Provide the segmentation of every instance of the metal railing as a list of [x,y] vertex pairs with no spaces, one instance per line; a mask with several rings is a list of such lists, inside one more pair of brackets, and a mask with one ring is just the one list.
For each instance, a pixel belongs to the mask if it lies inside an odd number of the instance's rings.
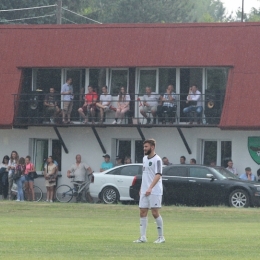
[[[196,103],[187,103],[187,94],[175,94],[176,97],[172,111],[167,111],[163,105],[166,104],[159,100],[155,117],[152,116],[152,113],[149,109],[146,114],[149,119],[147,120],[141,113],[144,106],[143,95],[138,94],[130,94],[131,99],[129,109],[125,114],[121,121],[121,125],[126,125],[139,124],[155,126],[183,125],[187,124],[200,125],[218,125],[221,117],[225,93],[218,91],[213,91],[201,95],[202,110],[201,114],[196,113],[197,105]],[[14,94],[14,109],[15,113],[14,120],[14,125],[19,126],[42,125],[62,125],[62,110],[64,102],[61,94],[55,94],[60,112],[54,117],[46,108],[44,104],[45,94],[35,92],[27,94]],[[100,121],[100,109],[95,109],[95,115],[93,119],[89,113],[85,113],[89,119],[89,123],[94,124],[112,125],[112,124],[115,119],[115,113],[117,106],[117,97],[113,96],[112,99],[111,106],[104,114],[103,122]],[[71,122],[75,125],[83,125],[84,118],[81,118],[78,109],[83,106],[84,102],[81,95],[74,95],[74,99],[72,100],[73,106],[71,114]],[[185,114],[184,109],[188,107],[192,107],[191,112]]]

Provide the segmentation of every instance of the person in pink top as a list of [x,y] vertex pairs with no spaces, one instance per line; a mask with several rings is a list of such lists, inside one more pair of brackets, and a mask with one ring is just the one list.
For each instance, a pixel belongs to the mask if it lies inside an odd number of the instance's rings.
[[30,200],[35,201],[35,197],[34,190],[33,185],[34,187],[34,179],[28,174],[31,172],[35,172],[35,168],[33,164],[31,162],[31,158],[30,156],[26,156],[25,161],[26,166],[25,173],[25,191],[29,202]]

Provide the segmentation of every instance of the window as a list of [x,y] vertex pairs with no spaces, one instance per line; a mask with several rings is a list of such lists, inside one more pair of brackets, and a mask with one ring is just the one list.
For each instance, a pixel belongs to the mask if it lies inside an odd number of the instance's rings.
[[111,69],[110,78],[110,91],[111,95],[116,96],[118,95],[120,88],[121,87],[125,87],[128,93],[128,81],[129,83],[128,76],[128,69],[120,69],[114,70],[116,69]]
[[30,139],[31,145],[32,162],[34,163],[37,172],[38,171],[43,171],[45,162],[49,155],[52,155],[54,160],[58,163],[59,167],[59,171],[61,171],[61,160],[62,154],[60,141],[58,140],[44,139]]
[[89,69],[89,85],[93,86],[94,90],[95,88],[97,92],[101,93],[101,91],[102,87],[106,85],[106,69]]
[[196,168],[191,167],[190,170],[190,177],[201,178],[207,178],[207,174],[208,174],[212,173],[207,169],[201,168],[196,167]]
[[211,90],[225,90],[226,88],[227,81],[228,75],[228,69],[226,68],[207,68],[206,71],[207,82],[206,89]]
[[157,71],[156,69],[150,70],[152,69],[141,69],[139,72],[139,94],[145,94],[145,89],[147,86],[151,87],[153,92],[156,92],[157,90]]
[[232,142],[230,141],[224,141],[218,140],[220,141],[207,140],[203,140],[202,143],[203,147],[202,148],[202,156],[203,160],[202,161],[204,165],[209,165],[214,162],[215,162],[216,165],[224,167],[227,167],[227,162],[231,157],[232,159]]
[[164,94],[166,91],[166,87],[167,89],[168,85],[173,85],[174,87],[174,91],[176,94],[176,69],[174,68],[160,68],[159,71],[159,92],[160,94]]
[[163,175],[170,176],[174,176],[187,177],[187,168],[185,167],[172,167],[170,168],[165,171],[163,171]]
[[141,175],[142,173],[142,166],[132,165],[130,166],[128,166],[120,168],[121,170],[120,175],[130,176]]

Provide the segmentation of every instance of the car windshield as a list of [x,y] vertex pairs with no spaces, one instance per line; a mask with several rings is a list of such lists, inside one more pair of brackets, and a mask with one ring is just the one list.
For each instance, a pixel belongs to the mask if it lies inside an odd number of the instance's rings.
[[208,167],[210,168],[212,172],[214,172],[215,177],[216,177],[221,180],[226,179],[227,179],[227,177],[218,171],[214,168],[212,168]]
[[213,169],[220,173],[228,179],[238,179],[239,181],[239,177],[235,175],[226,169],[222,167],[217,167]]

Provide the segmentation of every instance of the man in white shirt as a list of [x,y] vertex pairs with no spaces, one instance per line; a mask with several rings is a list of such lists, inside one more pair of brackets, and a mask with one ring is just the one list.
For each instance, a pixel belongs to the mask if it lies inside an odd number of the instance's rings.
[[100,124],[103,124],[104,118],[104,113],[111,109],[112,96],[108,93],[107,86],[103,86],[105,87],[102,87],[102,94],[100,96],[99,101],[96,105],[97,107],[100,111]]
[[143,170],[139,204],[140,212],[140,238],[132,242],[139,243],[143,243],[147,242],[146,236],[146,232],[148,220],[147,218],[148,210],[151,209],[152,214],[156,222],[158,235],[158,239],[153,242],[156,243],[164,243],[165,241],[163,234],[163,220],[159,212],[160,207],[161,209],[161,204],[163,192],[162,181],[162,161],[160,157],[155,153],[155,139],[149,139],[144,141],[144,152],[145,156],[143,158]]
[[192,85],[192,86],[189,91],[189,93],[187,97],[187,101],[186,102],[189,106],[183,109],[183,113],[187,115],[189,119],[189,124],[193,124],[193,122],[194,118],[191,115],[192,111],[196,113],[197,123],[199,124],[201,123],[201,119],[203,108],[201,98],[201,93],[198,89],[196,85]]
[[228,166],[226,169],[232,173],[238,176],[238,174],[236,168],[233,167],[233,161],[231,160],[229,160],[227,164]]
[[146,87],[146,93],[143,97],[143,106],[141,107],[140,112],[147,120],[147,124],[149,124],[151,122],[151,118],[147,116],[147,112],[151,112],[153,117],[153,124],[156,124],[156,117],[159,95],[152,91],[151,87]]
[[[65,123],[70,123],[70,116],[72,111],[73,103],[73,97],[74,99],[73,92],[73,86],[71,85],[72,83],[72,78],[68,78],[66,81],[66,83],[62,86],[61,93],[63,97],[63,106],[62,115],[63,119],[62,122]],[[66,119],[66,114],[67,116],[67,122]]]
[[[79,184],[84,183],[82,182],[87,181],[88,183],[84,190],[82,191],[81,195],[77,197],[80,200],[82,196],[84,197],[83,200],[84,201],[86,197],[86,193],[90,202],[93,202],[93,198],[91,196],[89,192],[89,184],[90,186],[92,172],[93,172],[90,166],[85,163],[81,162],[81,155],[79,154],[77,155],[76,156],[76,161],[67,172],[67,177],[69,178],[74,177],[74,181],[78,183]],[[74,185],[75,189],[79,186],[75,185]]]

